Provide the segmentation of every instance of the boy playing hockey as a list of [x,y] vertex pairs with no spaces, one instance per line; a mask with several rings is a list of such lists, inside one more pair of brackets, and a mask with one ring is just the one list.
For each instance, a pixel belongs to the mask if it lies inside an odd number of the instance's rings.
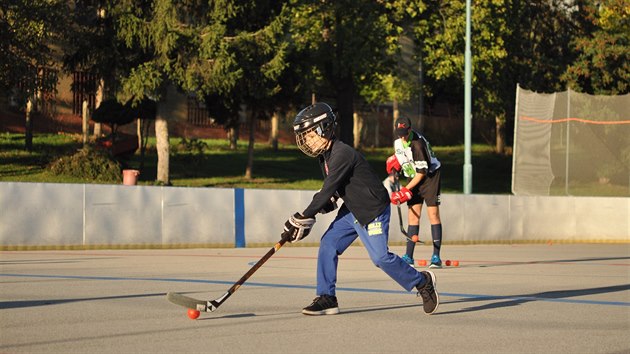
[[336,217],[322,236],[318,252],[316,297],[311,304],[303,309],[302,313],[308,315],[326,315],[339,313],[336,291],[338,257],[348,248],[357,237],[361,239],[373,263],[405,289],[410,292],[414,287],[422,298],[424,313],[431,314],[437,310],[439,303],[435,275],[430,271],[419,271],[409,266],[399,257],[389,251],[388,242],[390,211],[390,200],[387,191],[364,157],[355,150],[335,137],[336,117],[330,106],[324,103],[315,103],[299,112],[293,123],[297,146],[308,156],[317,157],[324,173],[324,181],[321,190],[315,194],[309,205],[301,212],[296,212],[285,223],[283,237],[290,242],[297,242],[308,235],[315,221],[316,214],[328,212],[336,209],[337,199],[343,199],[343,204],[338,209]]

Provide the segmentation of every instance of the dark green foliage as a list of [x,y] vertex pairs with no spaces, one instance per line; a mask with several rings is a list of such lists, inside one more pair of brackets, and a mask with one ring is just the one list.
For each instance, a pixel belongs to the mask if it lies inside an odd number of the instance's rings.
[[133,112],[124,105],[120,103],[115,99],[110,99],[102,102],[100,106],[95,110],[92,116],[92,120],[99,123],[104,123],[112,125],[123,125],[131,123],[134,119]]
[[[353,114],[355,110],[355,101],[361,93],[367,100],[384,78],[395,74],[398,56],[400,52],[399,40],[406,24],[418,22],[415,18],[424,5],[418,1],[396,1],[392,2],[358,1],[343,0],[331,2],[298,2],[291,4],[290,31],[292,52],[290,58],[295,59],[287,66],[304,77],[300,82],[307,94],[315,93],[319,100],[324,100],[331,104],[338,112],[339,138],[347,143],[353,144]],[[301,107],[310,102],[310,97],[304,97]]]
[[156,102],[148,99],[144,99],[135,105],[131,99],[126,104],[122,104],[115,99],[110,99],[102,102],[98,108],[94,112],[92,116],[92,120],[99,123],[103,123],[113,125],[123,125],[131,123],[137,118],[155,120],[157,109]]
[[195,177],[199,170],[203,170],[207,164],[211,164],[213,162],[208,158],[208,154],[211,150],[207,143],[200,139],[194,138],[186,139],[184,136],[176,146],[175,149],[177,153],[173,155],[171,165],[174,169],[175,164],[181,166],[181,175],[187,177]]
[[208,148],[208,144],[202,140],[195,138],[185,139],[187,138],[183,137],[177,146],[177,151],[187,153],[200,154],[204,152]]
[[67,12],[67,2],[58,0],[44,1],[33,1],[18,0],[14,1],[3,1],[0,10],[0,67],[0,92],[4,94],[14,89],[21,101],[28,95],[36,91],[53,87],[56,82],[56,76],[44,77],[36,73],[43,68],[50,68],[53,63],[54,52],[49,45],[58,41],[62,37],[66,24],[64,16]]
[[121,170],[121,165],[106,151],[88,146],[79,150],[73,155],[62,157],[50,164],[49,168],[51,173],[55,175],[63,175],[83,179],[92,183],[96,182],[111,183],[119,183],[122,181]]
[[579,31],[571,40],[571,46],[577,57],[569,64],[562,78],[573,90],[593,94],[614,95],[630,93],[630,82],[628,78],[630,74],[630,19],[627,0],[607,0],[603,1],[586,1],[580,4],[580,11],[576,12],[573,19],[578,25]]
[[134,115],[138,118],[148,120],[155,120],[157,115],[157,103],[151,99],[145,98],[134,104],[133,101],[126,103],[130,105],[132,110],[134,110]]

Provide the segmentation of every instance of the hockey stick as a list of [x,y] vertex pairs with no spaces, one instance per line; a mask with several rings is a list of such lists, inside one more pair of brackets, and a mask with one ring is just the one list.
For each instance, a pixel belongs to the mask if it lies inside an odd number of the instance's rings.
[[233,294],[276,252],[287,242],[287,239],[283,238],[275,244],[260,260],[235,283],[230,287],[224,295],[214,300],[199,300],[178,293],[170,292],[166,295],[168,300],[173,303],[187,308],[205,312],[213,312],[220,306]]
[[[419,239],[417,241],[413,241],[406,231],[404,229],[402,217],[400,204],[397,204],[398,217],[399,219],[400,230],[403,235],[408,241],[423,244],[425,243]],[[398,176],[398,172],[393,171],[392,176],[394,180],[394,188],[395,192],[400,190],[400,185]]]

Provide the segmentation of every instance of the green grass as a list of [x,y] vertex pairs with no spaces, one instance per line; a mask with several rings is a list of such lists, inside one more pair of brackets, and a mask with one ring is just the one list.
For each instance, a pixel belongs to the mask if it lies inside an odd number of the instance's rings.
[[51,174],[47,168],[50,163],[60,157],[74,153],[81,146],[75,138],[69,135],[61,134],[50,134],[34,135],[32,152],[25,151],[24,135],[2,133],[0,136],[0,181],[45,182],[81,183],[81,180],[68,176],[60,178]]
[[[317,190],[321,187],[322,176],[317,161],[304,155],[293,145],[281,145],[275,152],[267,144],[256,144],[254,155],[253,180],[244,179],[247,157],[247,141],[239,141],[236,151],[229,150],[227,140],[202,140],[207,146],[202,153],[187,152],[178,148],[180,139],[174,137],[171,141],[170,176],[172,185],[186,187],[207,187],[285,189]],[[0,181],[44,182],[59,183],[99,183],[94,181],[86,181],[70,176],[54,176],[46,169],[50,163],[61,156],[71,154],[82,147],[78,136],[59,134],[38,134],[34,136],[34,147],[32,152],[24,151],[24,135],[2,133],[0,137]],[[495,154],[490,146],[474,145],[472,151],[473,177],[473,193],[488,194],[510,194],[512,157]],[[446,146],[433,148],[442,163],[442,189],[444,193],[461,193],[464,157],[464,146]],[[149,140],[149,147],[139,179],[139,185],[153,185],[156,178],[157,157],[154,146],[154,140]],[[381,178],[386,178],[385,161],[392,153],[391,148],[375,148],[362,151]],[[139,168],[141,161],[138,153],[120,161],[128,168]]]
[[597,196],[620,197],[630,197],[630,189],[628,186],[624,186],[612,184],[591,183],[575,181],[571,182],[568,188],[568,194],[565,185],[565,181],[561,179],[556,179],[552,184],[550,188],[550,195],[555,196],[563,196],[567,195],[578,196]]

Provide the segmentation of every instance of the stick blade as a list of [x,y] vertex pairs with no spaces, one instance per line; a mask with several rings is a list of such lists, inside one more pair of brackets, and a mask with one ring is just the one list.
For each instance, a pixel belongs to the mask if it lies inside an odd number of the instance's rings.
[[207,312],[208,310],[207,301],[200,300],[196,299],[177,293],[173,292],[168,292],[167,297],[168,301],[177,305],[196,310],[202,312]]

